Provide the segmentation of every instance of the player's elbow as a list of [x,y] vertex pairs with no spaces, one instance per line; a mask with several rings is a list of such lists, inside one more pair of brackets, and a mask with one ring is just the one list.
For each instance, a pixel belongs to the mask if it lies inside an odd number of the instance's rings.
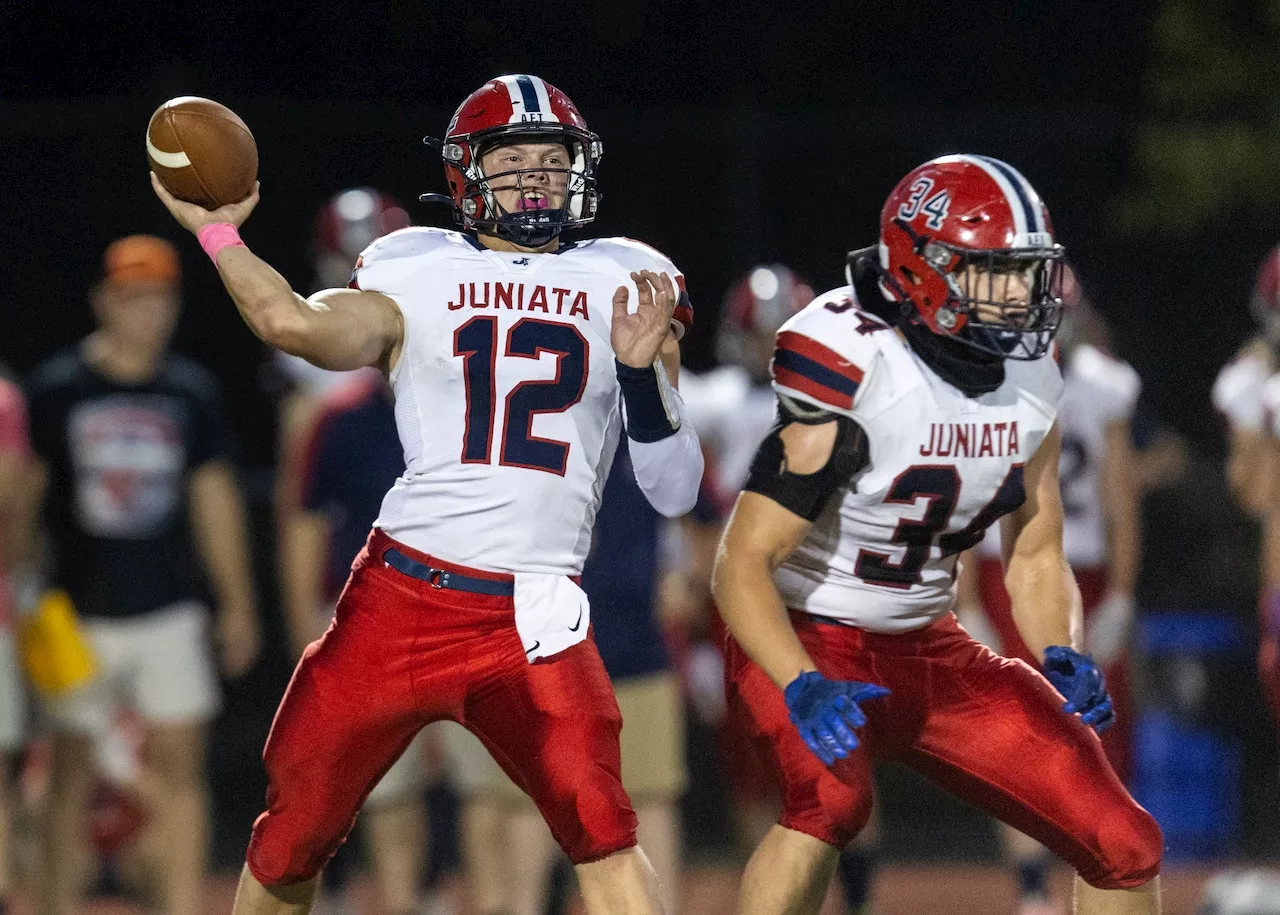
[[302,355],[306,347],[308,326],[306,320],[291,303],[270,301],[255,310],[256,318],[252,323],[253,329],[260,338],[269,345],[292,355]]

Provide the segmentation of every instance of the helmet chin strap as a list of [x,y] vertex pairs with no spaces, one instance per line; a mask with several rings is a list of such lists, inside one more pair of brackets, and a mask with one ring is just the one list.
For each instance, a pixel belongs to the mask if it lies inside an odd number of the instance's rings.
[[492,234],[522,247],[537,248],[544,246],[560,235],[562,228],[560,221],[545,223],[529,224],[512,217],[510,213],[496,219]]

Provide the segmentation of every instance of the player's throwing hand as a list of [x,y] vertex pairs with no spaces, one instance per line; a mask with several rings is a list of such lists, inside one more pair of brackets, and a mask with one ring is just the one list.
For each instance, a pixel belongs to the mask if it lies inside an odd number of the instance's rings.
[[857,703],[868,700],[887,697],[891,691],[884,687],[861,682],[829,680],[819,672],[810,671],[801,674],[786,687],[784,697],[791,720],[808,746],[825,765],[831,766],[837,758],[845,758],[860,743],[853,729],[864,726],[867,719]]
[[197,233],[205,226],[218,223],[230,223],[238,227],[246,220],[259,201],[259,183],[255,181],[249,196],[241,201],[225,205],[214,210],[208,210],[199,205],[176,199],[163,185],[153,171],[151,177],[152,186],[160,200],[179,223],[193,234]]
[[638,291],[638,306],[635,313],[628,313],[629,289],[625,286],[619,286],[613,295],[613,314],[611,340],[616,358],[625,365],[635,368],[649,368],[657,358],[660,348],[670,331],[671,321],[679,296],[671,277],[665,272],[659,275],[649,269],[630,273]]

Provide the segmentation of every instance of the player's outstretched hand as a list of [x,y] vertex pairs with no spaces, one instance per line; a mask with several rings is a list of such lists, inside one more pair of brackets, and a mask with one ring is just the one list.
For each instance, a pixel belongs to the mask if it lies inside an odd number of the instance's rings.
[[854,681],[829,680],[819,672],[811,671],[801,674],[785,688],[784,697],[792,721],[810,750],[826,765],[830,766],[838,759],[844,758],[860,744],[854,729],[864,726],[867,719],[857,703],[890,695],[890,690],[882,686]]
[[1091,657],[1064,646],[1050,646],[1046,648],[1043,668],[1045,675],[1050,682],[1067,701],[1062,710],[1069,714],[1080,714],[1082,722],[1099,733],[1114,724],[1116,717],[1102,671]]
[[638,306],[635,313],[628,314],[629,290],[626,286],[619,286],[613,295],[613,314],[611,340],[616,359],[631,368],[647,368],[653,365],[670,329],[670,323],[680,294],[668,273],[658,274],[648,270],[630,273],[638,294]]
[[199,205],[176,199],[163,185],[155,173],[151,171],[151,181],[153,188],[163,204],[181,225],[194,234],[207,225],[219,223],[231,223],[237,226],[243,224],[259,201],[259,182],[255,181],[249,196],[239,202],[225,205],[214,210],[209,210]]

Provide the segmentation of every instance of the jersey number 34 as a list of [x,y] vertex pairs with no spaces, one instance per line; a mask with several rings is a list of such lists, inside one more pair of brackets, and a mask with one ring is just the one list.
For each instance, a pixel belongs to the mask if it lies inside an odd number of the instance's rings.
[[[563,412],[580,401],[586,388],[589,344],[574,326],[525,317],[510,328],[506,338],[504,356],[538,360],[544,352],[556,355],[556,375],[553,379],[520,381],[505,397],[502,441],[499,448],[499,463],[503,466],[518,467],[565,475],[570,443],[532,436],[532,421],[536,414]],[[495,389],[498,352],[498,322],[496,317],[478,316],[461,325],[454,333],[454,355],[462,357],[467,404],[461,461],[465,463],[491,463],[497,398]]]

